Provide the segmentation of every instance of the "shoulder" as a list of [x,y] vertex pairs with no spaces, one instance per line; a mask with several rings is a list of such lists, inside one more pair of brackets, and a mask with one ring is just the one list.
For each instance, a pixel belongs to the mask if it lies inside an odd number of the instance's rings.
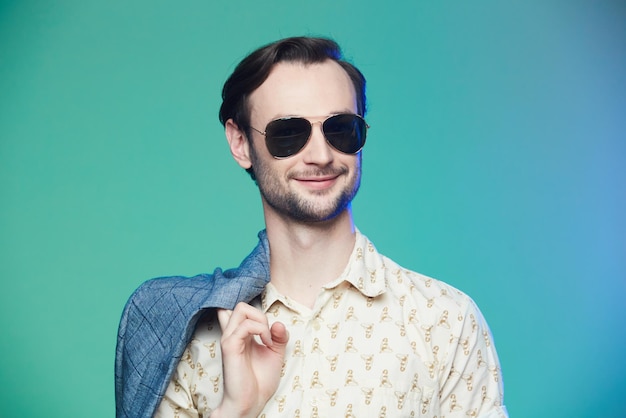
[[383,256],[384,263],[387,271],[387,279],[388,287],[392,290],[398,290],[407,291],[415,297],[423,299],[431,304],[436,302],[440,304],[451,306],[465,307],[473,303],[471,299],[467,294],[453,286],[445,282],[408,269],[404,268],[388,258]]
[[369,272],[371,280],[383,284],[378,278],[384,278],[385,291],[390,296],[397,298],[402,302],[408,299],[413,299],[416,304],[437,310],[454,309],[466,309],[474,304],[469,296],[460,290],[445,282],[405,268],[383,254],[379,253],[371,241],[359,232],[355,251],[354,260],[364,265],[364,271]]
[[214,276],[209,274],[203,274],[192,277],[178,276],[161,277],[148,280],[142,283],[131,295],[125,305],[120,323],[120,334],[123,334],[127,326],[131,328],[141,327],[158,319],[173,315],[186,317],[196,312],[200,303],[206,298],[206,294],[210,292],[213,286]]
[[226,308],[231,309],[237,302],[250,299],[258,294],[263,287],[255,277],[250,277],[247,270],[233,269],[223,271],[219,267],[211,274],[205,273],[190,277],[184,276],[168,276],[151,279],[144,282],[132,293],[127,302],[122,315],[122,325],[133,318],[143,323],[145,319],[156,318],[181,318],[185,319],[205,308]]
[[168,276],[153,278],[142,283],[133,293],[130,298],[131,301],[146,301],[157,300],[166,297],[174,297],[187,294],[189,292],[193,292],[199,289],[210,287],[214,279],[214,274],[201,274],[192,277],[180,276]]
[[434,326],[450,330],[464,327],[466,320],[473,318],[482,318],[481,313],[471,297],[464,292],[445,282],[405,268],[387,257],[380,255],[385,273],[386,297],[390,298],[409,312],[411,317],[419,318],[419,325],[427,328]]
[[210,274],[203,274],[192,277],[178,276],[161,277],[148,280],[142,283],[131,295],[127,303],[127,308],[135,308],[143,311],[152,309],[155,305],[168,305],[177,301],[183,300],[187,301],[197,299],[199,295],[212,289],[214,280],[214,276]]
[[443,339],[453,338],[459,340],[470,337],[474,339],[484,337],[488,344],[491,337],[489,328],[480,310],[472,298],[462,291],[447,283],[401,267],[391,260],[384,257],[387,279],[387,293],[409,311],[411,316],[420,319],[415,323],[424,329],[430,330],[434,333],[441,333]]

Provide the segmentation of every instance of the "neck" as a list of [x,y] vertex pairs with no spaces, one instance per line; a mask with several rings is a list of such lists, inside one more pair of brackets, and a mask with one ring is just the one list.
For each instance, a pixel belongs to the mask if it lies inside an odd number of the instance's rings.
[[351,212],[349,208],[333,219],[325,222],[305,224],[266,214],[266,223],[268,238],[270,245],[270,261],[271,281],[280,293],[308,307],[312,307],[322,287],[335,279],[344,271],[355,243],[355,232]]

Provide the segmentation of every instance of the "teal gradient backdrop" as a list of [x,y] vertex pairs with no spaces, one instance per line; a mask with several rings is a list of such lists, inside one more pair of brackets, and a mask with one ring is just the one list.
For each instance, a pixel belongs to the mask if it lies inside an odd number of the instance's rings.
[[446,281],[472,295],[492,326],[504,371],[507,404],[513,417],[626,417],[626,307],[626,4],[622,1],[393,1],[188,1],[4,1],[0,3],[0,330],[0,417],[113,417],[113,360],[118,319],[127,297],[144,279],[169,274],[189,275],[238,264],[253,246],[263,221],[256,187],[230,157],[217,116],[221,85],[239,60],[252,49],[281,37],[303,34],[333,36],[368,78],[370,136],[364,152],[364,182],[354,205],[357,226],[385,253],[406,267]]

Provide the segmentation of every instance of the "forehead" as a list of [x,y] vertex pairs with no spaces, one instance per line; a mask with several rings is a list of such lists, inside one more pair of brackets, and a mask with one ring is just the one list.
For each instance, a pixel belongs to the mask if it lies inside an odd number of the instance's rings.
[[264,122],[284,116],[323,116],[340,112],[349,112],[356,113],[356,96],[353,84],[345,70],[338,64],[331,60],[321,63],[309,64],[282,62],[275,65],[266,80],[250,96],[249,101],[251,122]]

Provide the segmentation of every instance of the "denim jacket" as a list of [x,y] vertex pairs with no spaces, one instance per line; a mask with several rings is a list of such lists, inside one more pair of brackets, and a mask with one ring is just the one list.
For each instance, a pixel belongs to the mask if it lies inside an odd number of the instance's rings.
[[203,274],[189,278],[176,276],[153,279],[142,284],[132,295],[124,308],[119,327],[115,363],[116,418],[152,418],[183,352],[191,338],[198,319],[207,309],[216,308],[232,309],[239,301],[249,302],[261,293],[269,280],[269,245],[265,231],[260,231],[259,244],[243,261],[238,268],[223,271],[218,268],[211,274]]

